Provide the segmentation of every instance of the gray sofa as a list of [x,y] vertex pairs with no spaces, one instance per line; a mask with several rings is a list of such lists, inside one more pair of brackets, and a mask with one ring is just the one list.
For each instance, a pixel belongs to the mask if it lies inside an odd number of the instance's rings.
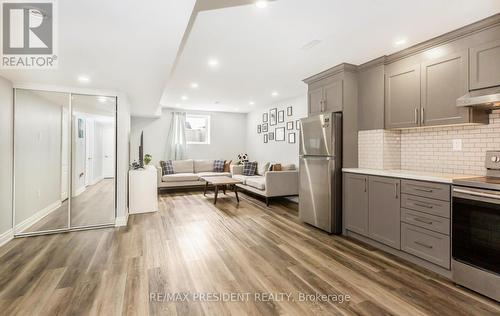
[[158,166],[157,171],[158,189],[167,188],[197,187],[205,185],[204,181],[200,179],[201,177],[214,176],[231,176],[230,172],[213,172],[214,160],[194,160],[190,159],[188,160],[182,160],[172,161],[174,172],[175,174],[163,175],[161,165]]
[[243,182],[242,184],[238,184],[237,186],[242,189],[256,194],[265,197],[268,206],[270,198],[276,197],[293,196],[298,195],[299,185],[298,186],[299,178],[298,170],[296,170],[295,165],[284,165],[283,171],[266,171],[268,164],[259,164],[257,175],[251,176],[247,176],[243,175],[243,165],[235,165],[231,166],[231,171],[232,177]]

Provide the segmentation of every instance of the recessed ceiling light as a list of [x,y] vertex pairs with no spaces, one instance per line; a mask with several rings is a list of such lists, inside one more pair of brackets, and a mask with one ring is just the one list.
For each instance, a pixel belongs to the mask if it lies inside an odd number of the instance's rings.
[[252,100],[251,102],[250,100],[249,105],[254,105],[255,104]]
[[394,44],[396,45],[394,46],[399,46],[403,45],[407,43],[407,39],[406,38],[403,38],[396,40]]
[[90,78],[89,77],[84,75],[80,75],[79,77],[78,75],[78,81],[83,83],[87,83],[90,82]]
[[191,88],[195,89],[199,87],[199,84],[195,82],[194,82],[190,84]]
[[181,100],[184,100],[182,101],[188,100],[188,97],[184,95],[182,97],[181,95]]
[[268,4],[267,1],[263,0],[258,0],[260,1],[256,1],[255,4],[257,8],[266,8]]
[[208,60],[208,66],[212,67],[213,68],[218,66],[219,65],[219,61],[216,59],[212,58]]
[[276,91],[274,91],[270,94],[274,97],[278,96],[278,92]]

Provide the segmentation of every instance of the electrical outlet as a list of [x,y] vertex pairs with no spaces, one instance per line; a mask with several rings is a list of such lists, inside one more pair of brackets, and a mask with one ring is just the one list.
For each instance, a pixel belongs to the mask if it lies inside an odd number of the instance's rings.
[[462,151],[462,139],[453,139],[452,142],[453,151]]

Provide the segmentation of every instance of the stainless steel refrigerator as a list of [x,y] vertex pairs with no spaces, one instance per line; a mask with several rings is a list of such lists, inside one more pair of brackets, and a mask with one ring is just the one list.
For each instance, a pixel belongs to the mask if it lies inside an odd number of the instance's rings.
[[341,173],[342,163],[342,113],[325,113],[301,119],[301,126],[299,144],[299,171],[300,175],[299,182],[299,216],[300,220],[330,233],[339,234],[342,230],[342,177]]

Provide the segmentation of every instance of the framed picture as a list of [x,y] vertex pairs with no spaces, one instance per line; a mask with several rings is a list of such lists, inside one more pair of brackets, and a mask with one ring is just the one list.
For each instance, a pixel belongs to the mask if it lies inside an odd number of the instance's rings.
[[300,125],[300,120],[296,120],[295,123],[295,128],[298,130],[300,130],[301,126]]
[[267,122],[268,122],[268,113],[263,113],[262,120],[264,123]]
[[270,118],[269,116],[269,125],[274,126],[272,125],[277,125],[277,110],[278,109],[274,108],[269,111]]
[[270,140],[274,140],[274,135],[275,137],[274,132],[269,132],[268,135],[269,135],[268,138]]
[[84,120],[82,118],[78,118],[78,138],[83,139],[84,137]]
[[275,128],[275,140],[278,141],[285,141],[285,127],[278,127],[280,128]]
[[289,121],[288,123],[287,121],[286,129],[289,130],[293,130],[294,126],[294,122],[293,121]]
[[283,123],[284,121],[284,110],[280,110],[278,113],[278,123]]
[[263,125],[262,123],[261,131],[265,133],[268,132],[268,123],[264,123]]
[[263,135],[263,139],[264,143],[268,143],[268,134],[267,133]]
[[296,136],[294,132],[290,133],[288,135],[288,143],[296,143]]
[[261,131],[261,125],[257,125],[257,133],[259,133],[260,135]]
[[287,107],[287,116],[292,116],[293,114],[293,109],[290,105],[290,107]]

